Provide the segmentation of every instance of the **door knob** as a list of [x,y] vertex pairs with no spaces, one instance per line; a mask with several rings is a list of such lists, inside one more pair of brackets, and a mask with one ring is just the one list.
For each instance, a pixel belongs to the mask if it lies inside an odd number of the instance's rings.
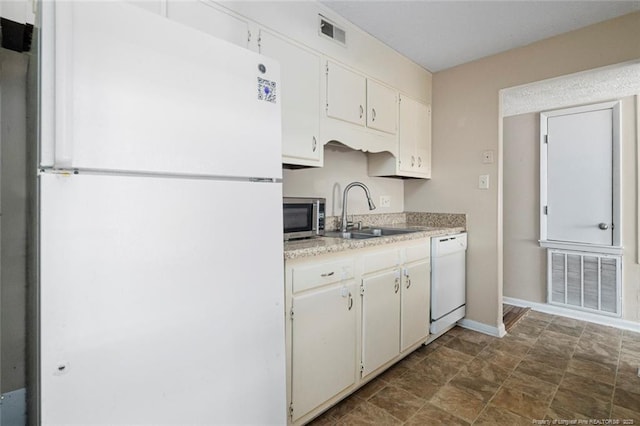
[[605,223],[601,223],[597,226],[599,226],[599,229],[603,230],[607,230],[609,227],[609,225]]

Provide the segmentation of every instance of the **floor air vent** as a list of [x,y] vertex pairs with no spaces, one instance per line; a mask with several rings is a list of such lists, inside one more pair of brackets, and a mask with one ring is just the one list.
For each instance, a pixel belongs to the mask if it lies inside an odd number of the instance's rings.
[[571,252],[560,250],[548,250],[548,298],[550,304],[617,317],[621,316],[621,257],[590,253]]

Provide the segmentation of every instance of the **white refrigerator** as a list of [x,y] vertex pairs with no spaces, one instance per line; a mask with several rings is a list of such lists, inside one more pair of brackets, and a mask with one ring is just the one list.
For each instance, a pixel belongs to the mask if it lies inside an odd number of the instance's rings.
[[279,75],[278,63],[132,5],[118,2],[76,2],[42,2],[40,73],[40,131],[38,181],[38,380],[32,396],[37,399],[35,418],[45,425],[140,424],[286,424],[286,415]]

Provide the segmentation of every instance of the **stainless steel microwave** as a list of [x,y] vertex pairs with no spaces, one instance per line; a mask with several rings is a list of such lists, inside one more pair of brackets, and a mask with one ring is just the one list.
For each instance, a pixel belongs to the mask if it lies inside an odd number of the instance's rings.
[[326,200],[322,198],[284,197],[283,202],[284,241],[293,239],[306,238],[323,235],[325,222],[325,208]]

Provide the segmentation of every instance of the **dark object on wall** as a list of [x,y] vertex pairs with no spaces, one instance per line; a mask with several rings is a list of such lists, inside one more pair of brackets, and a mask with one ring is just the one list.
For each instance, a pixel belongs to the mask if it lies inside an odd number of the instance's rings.
[[2,47],[8,49],[19,52],[30,51],[33,32],[33,25],[29,24],[23,24],[4,18],[0,18],[0,22],[2,39]]

